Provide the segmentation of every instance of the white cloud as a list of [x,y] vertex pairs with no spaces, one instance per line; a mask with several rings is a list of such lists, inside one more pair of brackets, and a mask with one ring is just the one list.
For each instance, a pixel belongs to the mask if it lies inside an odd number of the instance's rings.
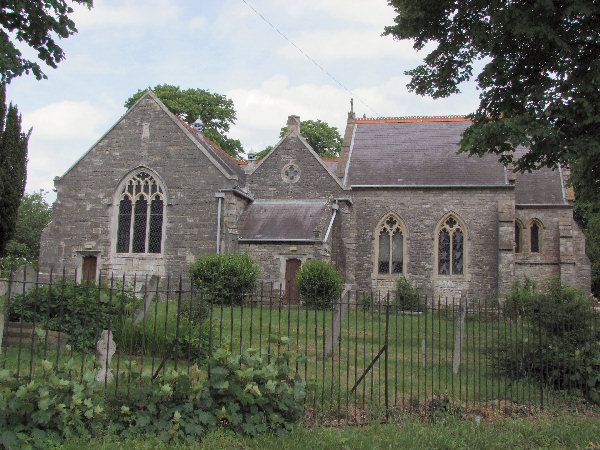
[[53,177],[61,175],[92,146],[95,141],[105,132],[118,117],[119,111],[110,107],[103,107],[87,102],[63,101],[47,105],[23,116],[23,129],[34,127],[29,141],[27,191],[33,191],[42,188],[48,190],[53,188]]
[[188,23],[190,29],[193,30],[198,30],[203,29],[205,28],[207,24],[207,20],[205,17],[199,16],[195,16],[190,19]]
[[23,115],[23,128],[33,127],[33,132],[36,137],[45,141],[55,141],[67,139],[88,139],[98,136],[98,132],[103,130],[112,118],[116,117],[116,111],[103,108],[86,101],[79,102],[69,101],[62,101],[45,106],[34,111]]
[[[399,60],[406,59],[417,63],[422,57],[413,50],[411,41],[397,41],[387,36],[381,36],[376,30],[363,28],[361,29],[329,30],[321,30],[303,33],[294,40],[295,44],[317,61],[355,59],[366,59],[371,60],[389,57]],[[306,58],[299,51],[290,44],[288,44],[278,50],[281,55],[291,59]]]
[[350,97],[354,96],[354,110],[358,116],[375,117],[379,116],[388,117],[421,115],[444,115],[467,114],[473,111],[477,105],[476,98],[470,91],[473,87],[467,86],[468,93],[437,100],[419,96],[408,91],[406,85],[409,80],[407,76],[392,76],[384,82],[376,85],[354,88],[352,94],[338,86],[309,84],[291,85],[285,75],[277,75],[263,82],[259,87],[252,89],[237,89],[227,92],[228,96],[233,99],[236,106],[238,121],[231,131],[231,135],[241,141],[247,151],[260,151],[268,145],[273,145],[278,141],[280,128],[284,126],[289,115],[299,115],[301,120],[312,119],[320,119],[337,128],[342,135],[345,128]]
[[82,6],[75,6],[74,20],[79,30],[124,28],[129,29],[146,28],[170,22],[175,22],[180,10],[176,3],[168,0],[129,0],[125,2],[110,0],[94,0],[94,7],[90,10]]
[[[384,0],[320,0],[318,1],[305,1],[287,2],[285,5],[285,11],[291,15],[300,17],[305,16],[313,18],[321,16],[330,16],[325,18],[330,22],[349,21],[367,25],[392,25],[395,14],[394,9]],[[280,0],[270,0],[268,3],[270,8],[281,8],[281,4]]]

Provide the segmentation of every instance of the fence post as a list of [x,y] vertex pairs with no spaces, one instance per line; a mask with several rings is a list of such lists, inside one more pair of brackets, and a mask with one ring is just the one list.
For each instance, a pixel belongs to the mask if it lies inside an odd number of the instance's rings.
[[385,379],[384,386],[385,410],[385,419],[387,423],[389,416],[389,408],[388,385],[388,345],[389,323],[390,297],[389,290],[387,294],[387,299],[385,307],[386,311],[385,324],[385,331],[384,344],[385,348],[384,363],[384,375]]
[[460,369],[461,359],[462,346],[464,334],[464,329],[466,314],[466,307],[465,302],[462,296],[460,298],[459,314],[456,318],[456,327],[454,343],[453,362],[453,373],[457,375]]

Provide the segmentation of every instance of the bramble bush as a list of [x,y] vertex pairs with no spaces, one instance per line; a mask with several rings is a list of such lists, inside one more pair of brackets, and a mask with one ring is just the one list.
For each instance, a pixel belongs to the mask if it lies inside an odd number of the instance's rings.
[[255,291],[259,272],[257,263],[246,253],[239,253],[201,254],[189,267],[189,272],[200,297],[209,302],[228,304],[241,304],[245,296]]
[[335,301],[339,299],[343,289],[343,281],[341,276],[333,264],[319,259],[310,259],[302,264],[301,268],[296,272],[295,283],[299,293],[306,306],[317,309],[327,309],[331,307]]
[[111,288],[105,285],[100,286],[92,282],[78,283],[74,281],[57,279],[52,285],[41,285],[33,287],[24,295],[13,295],[7,303],[9,320],[35,323],[50,330],[60,331],[69,335],[71,344],[77,349],[85,348],[90,350],[95,347],[100,331],[104,329],[112,329],[115,334],[115,340],[119,340],[119,318],[131,316],[131,312],[140,304],[140,300],[135,297],[133,293],[115,285]]
[[75,368],[76,364],[71,358],[56,374],[51,362],[46,361],[42,362],[43,376],[39,379],[35,379],[29,382],[17,379],[9,370],[0,370],[0,446],[10,449],[33,447],[42,448],[57,445],[70,438],[90,437],[105,419],[102,397],[94,394],[96,385],[93,372],[86,372],[81,383],[78,377],[71,378],[68,371]]
[[[56,371],[51,362],[43,361],[43,376],[30,382],[18,379],[8,370],[0,370],[0,446],[10,449],[28,447],[44,448],[60,444],[73,437],[85,438],[102,435],[107,429],[125,438],[153,434],[165,441],[196,441],[207,433],[220,429],[230,430],[240,435],[251,436],[269,432],[278,434],[290,430],[304,415],[305,383],[293,368],[295,363],[293,354],[284,352],[278,357],[272,356],[270,363],[267,354],[249,348],[241,355],[233,355],[226,348],[219,348],[208,361],[209,375],[199,370],[197,365],[179,370],[166,370],[164,375],[152,380],[150,371],[128,373],[125,369],[119,372],[122,379],[131,378],[131,384],[122,384],[114,394],[112,385],[106,392],[103,383],[96,383],[93,372],[85,372],[80,383],[79,376],[70,377],[77,365],[72,359]],[[287,344],[286,338],[280,338],[280,344]]]
[[418,291],[409,280],[402,276],[397,279],[394,287],[392,303],[391,307],[392,311],[425,311],[425,303],[421,299]]
[[252,436],[268,432],[277,433],[288,430],[303,416],[303,403],[305,396],[305,385],[298,374],[291,368],[291,355],[286,353],[272,362],[267,362],[266,355],[261,356],[257,350],[248,349],[241,355],[232,355],[226,348],[219,348],[209,360],[209,378],[201,382],[198,369],[194,365],[190,371],[168,371],[165,377],[151,382],[148,372],[128,397],[109,399],[114,430],[125,438],[145,433],[155,434],[165,441],[176,440],[195,440],[218,428],[231,430],[238,434]]
[[513,319],[520,319],[529,332],[517,333],[493,349],[493,363],[501,372],[514,379],[528,378],[556,389],[566,390],[571,393],[584,397],[596,403],[600,403],[600,330],[598,330],[599,318],[590,301],[583,293],[573,288],[561,285],[559,279],[552,279],[543,291],[537,291],[535,283],[527,279],[523,285],[516,280],[503,306],[504,314]]

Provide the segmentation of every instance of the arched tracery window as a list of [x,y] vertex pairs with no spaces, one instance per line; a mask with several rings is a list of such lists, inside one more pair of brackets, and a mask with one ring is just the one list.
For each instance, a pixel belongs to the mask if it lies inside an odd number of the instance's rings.
[[162,253],[164,203],[164,190],[158,181],[146,171],[140,171],[126,181],[123,186],[119,196],[119,205],[117,235],[117,245],[116,252],[121,253]]
[[464,272],[464,233],[463,228],[454,216],[449,216],[442,224],[438,232],[438,274],[443,275],[462,275]]
[[377,270],[379,274],[402,274],[404,271],[404,234],[400,222],[394,215],[390,214],[380,224],[377,231],[378,240],[377,241]]

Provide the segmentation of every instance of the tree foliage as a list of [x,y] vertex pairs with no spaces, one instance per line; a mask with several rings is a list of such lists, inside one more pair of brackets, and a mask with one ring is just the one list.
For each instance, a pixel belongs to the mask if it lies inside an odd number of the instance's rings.
[[39,256],[41,232],[50,221],[52,216],[52,206],[47,203],[44,198],[45,192],[41,189],[38,193],[25,193],[22,198],[18,210],[18,214],[14,233],[12,239],[7,243],[4,257],[0,258],[0,269],[10,271],[25,263],[29,264],[36,265]]
[[266,148],[256,153],[256,160],[261,160],[274,148],[272,145],[268,145]]
[[[319,120],[309,120],[301,121],[300,128],[300,133],[307,141],[314,150],[318,154],[322,157],[338,157],[341,149],[342,142],[342,138],[337,128],[330,126],[326,122]],[[279,137],[283,137],[287,132],[287,127],[282,127]]]
[[27,150],[30,131],[24,134],[21,130],[21,117],[16,106],[10,104],[7,108],[5,98],[6,91],[4,83],[0,87],[0,254],[3,254],[7,243],[13,235],[17,218],[19,205],[24,192],[26,177]]
[[514,149],[522,145],[529,150],[514,162],[516,169],[523,171],[543,166],[553,167],[559,163],[572,163],[578,182],[589,187],[596,198],[600,190],[600,2],[587,0],[527,0],[505,1],[469,0],[457,3],[449,0],[388,0],[396,11],[395,25],[386,27],[384,33],[399,39],[414,39],[414,49],[422,50],[426,44],[434,45],[422,64],[406,73],[412,77],[408,87],[417,93],[438,98],[459,92],[459,84],[472,78],[476,61],[483,61],[484,67],[475,79],[481,92],[479,108],[472,114],[473,123],[464,134],[461,143],[461,150],[472,155],[497,154],[502,162],[512,162]]
[[[169,110],[190,125],[200,119],[204,127],[203,134],[208,138],[216,143],[231,156],[237,158],[244,152],[239,140],[229,138],[226,134],[236,119],[236,114],[232,100],[223,95],[200,89],[182,89],[178,86],[162,84],[152,88],[153,92],[165,105]],[[124,107],[129,108],[145,93],[146,89],[138,91],[125,101]]]
[[[12,79],[25,73],[33,72],[37,79],[47,78],[37,62],[27,59],[15,45],[15,41],[25,44],[37,52],[37,56],[43,63],[55,69],[58,63],[65,58],[62,48],[56,43],[57,39],[67,38],[77,32],[74,21],[69,17],[74,11],[66,0],[8,0],[2,2],[2,12],[0,16],[0,41],[1,55],[0,60],[1,82],[8,82]],[[70,0],[75,3],[91,8],[94,0]]]

